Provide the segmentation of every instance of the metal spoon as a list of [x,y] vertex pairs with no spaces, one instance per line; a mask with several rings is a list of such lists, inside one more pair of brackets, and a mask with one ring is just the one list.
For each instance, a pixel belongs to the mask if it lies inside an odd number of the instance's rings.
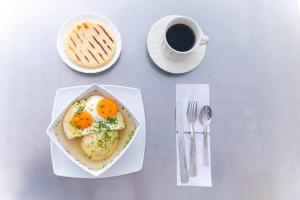
[[200,114],[200,122],[203,126],[204,128],[204,132],[203,149],[203,163],[206,167],[207,166],[209,165],[208,150],[208,139],[207,135],[208,135],[207,129],[212,119],[212,111],[210,107],[211,106],[206,105],[201,109]]

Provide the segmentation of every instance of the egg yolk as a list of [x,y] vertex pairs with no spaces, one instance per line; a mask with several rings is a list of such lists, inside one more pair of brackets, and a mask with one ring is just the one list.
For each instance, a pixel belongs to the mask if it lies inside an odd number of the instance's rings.
[[97,110],[98,114],[104,118],[110,118],[116,115],[117,111],[117,105],[112,101],[108,99],[102,99],[102,100],[98,102],[97,106]]
[[86,128],[92,125],[93,119],[90,113],[86,111],[82,111],[79,113],[74,114],[73,118],[72,119],[72,124],[77,127],[77,128],[82,129]]

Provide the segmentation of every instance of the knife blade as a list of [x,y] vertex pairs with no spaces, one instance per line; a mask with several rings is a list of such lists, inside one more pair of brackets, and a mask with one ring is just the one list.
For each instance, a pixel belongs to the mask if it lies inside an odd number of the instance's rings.
[[178,144],[179,157],[180,173],[181,181],[182,183],[186,183],[189,181],[189,177],[187,168],[187,164],[185,148],[184,134],[183,127],[183,119],[182,104],[182,100],[180,97],[178,100],[177,98],[176,111],[176,128]]

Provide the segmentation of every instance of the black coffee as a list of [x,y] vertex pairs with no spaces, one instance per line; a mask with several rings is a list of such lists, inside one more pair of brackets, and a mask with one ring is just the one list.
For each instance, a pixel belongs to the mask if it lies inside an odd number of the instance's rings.
[[193,46],[195,42],[195,35],[192,29],[186,25],[182,24],[176,24],[172,26],[167,30],[166,37],[168,44],[174,49],[178,51],[184,52],[190,50]]

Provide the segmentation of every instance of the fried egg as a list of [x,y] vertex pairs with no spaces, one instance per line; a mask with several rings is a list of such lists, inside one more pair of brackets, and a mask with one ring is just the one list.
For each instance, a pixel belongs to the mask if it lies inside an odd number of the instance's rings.
[[117,104],[113,101],[109,99],[99,95],[93,95],[85,99],[78,101],[72,104],[65,114],[63,121],[63,126],[65,134],[68,139],[72,139],[76,137],[81,137],[90,134],[97,133],[101,131],[113,131],[123,129],[125,126],[123,120],[122,114],[118,110]]

